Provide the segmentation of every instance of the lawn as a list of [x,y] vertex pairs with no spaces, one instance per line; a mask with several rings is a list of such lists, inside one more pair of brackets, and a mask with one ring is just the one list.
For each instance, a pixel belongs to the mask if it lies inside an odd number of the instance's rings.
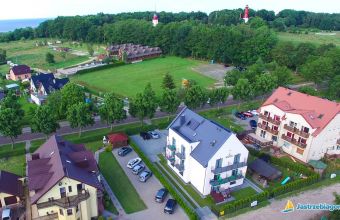
[[39,140],[35,140],[31,141],[30,152],[30,153],[34,153],[42,144],[46,142],[46,140],[44,139],[37,139]]
[[121,167],[116,159],[111,152],[104,152],[100,154],[99,161],[99,165],[101,172],[107,181],[115,195],[118,199],[120,203],[123,207],[126,213],[130,214],[136,212],[146,209],[146,206],[143,201],[138,194]]
[[245,198],[249,196],[256,195],[257,193],[254,189],[250,187],[246,187],[246,188],[241,189],[231,193],[232,196],[237,200]]
[[37,105],[29,102],[28,100],[28,96],[24,95],[23,95],[19,98],[19,102],[22,107],[22,109],[24,112],[24,117],[22,121],[24,126],[30,124],[31,117],[29,113],[32,109],[34,111],[37,107]]
[[340,32],[333,32],[337,34],[335,35],[316,35],[318,34],[312,32],[308,34],[298,34],[283,32],[279,32],[278,35],[279,40],[282,41],[290,41],[296,44],[301,43],[305,43],[307,42],[312,43],[316,45],[327,44],[333,43],[334,44],[338,47],[340,46]]
[[216,81],[213,79],[202,75],[192,70],[192,68],[201,64],[203,62],[184,58],[174,57],[167,57],[163,58],[159,58],[148,60],[138,63],[126,65],[118,67],[113,67],[109,69],[100,70],[88,73],[81,74],[77,74],[71,77],[71,81],[78,83],[98,92],[108,92],[113,91],[122,96],[129,97],[134,97],[139,92],[143,91],[146,84],[150,82],[157,95],[160,94],[162,89],[161,86],[162,80],[165,73],[170,73],[173,77],[177,87],[180,87],[182,79],[188,79],[196,81],[200,85],[206,87],[210,86]]
[[[10,158],[1,158],[0,161],[0,170],[3,170],[14,173],[21,176],[24,176],[26,171],[25,170],[25,165],[26,161],[24,153],[23,155],[8,157]],[[1,149],[3,146],[0,147]]]

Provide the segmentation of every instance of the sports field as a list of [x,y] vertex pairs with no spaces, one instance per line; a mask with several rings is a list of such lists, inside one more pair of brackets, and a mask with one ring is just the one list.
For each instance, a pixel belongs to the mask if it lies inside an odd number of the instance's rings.
[[297,44],[299,43],[303,43],[307,42],[312,43],[316,45],[327,44],[333,43],[334,44],[338,47],[340,47],[340,32],[324,33],[316,33],[312,32],[307,34],[301,33],[302,34],[298,34],[283,32],[278,33],[278,35],[279,41],[290,41]]
[[183,78],[196,81],[200,86],[208,87],[214,84],[215,80],[192,70],[192,68],[201,65],[203,61],[198,61],[184,58],[174,57],[167,57],[163,58],[158,58],[137,63],[108,69],[95,71],[93,72],[75,75],[71,77],[71,81],[78,83],[98,92],[108,92],[112,91],[124,97],[134,97],[136,93],[142,91],[147,83],[150,82],[157,95],[160,94],[162,89],[161,86],[163,77],[166,72],[170,73],[173,77],[177,86],[180,87]]

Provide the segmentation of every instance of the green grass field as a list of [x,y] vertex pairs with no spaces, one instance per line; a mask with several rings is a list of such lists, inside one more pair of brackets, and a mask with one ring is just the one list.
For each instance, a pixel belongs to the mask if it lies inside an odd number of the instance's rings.
[[23,155],[8,157],[10,158],[1,158],[0,161],[0,170],[3,170],[14,173],[21,176],[25,176],[25,163],[26,161],[24,153]]
[[71,81],[81,84],[99,92],[108,92],[113,91],[121,96],[134,97],[136,93],[142,91],[147,83],[150,82],[157,95],[161,93],[161,85],[164,74],[169,72],[173,77],[178,88],[181,86],[182,78],[194,80],[200,85],[206,87],[212,85],[215,81],[214,79],[204,76],[192,70],[193,67],[200,65],[201,62],[193,60],[176,57],[166,57],[164,58],[159,58],[128,65],[87,73],[75,75],[71,77]]
[[340,46],[340,32],[333,32],[337,34],[335,35],[318,35],[315,33],[303,34],[298,34],[283,32],[279,32],[278,35],[279,40],[282,41],[290,41],[296,44],[301,43],[305,43],[307,42],[312,43],[316,45],[327,44],[333,43],[334,44],[338,47]]

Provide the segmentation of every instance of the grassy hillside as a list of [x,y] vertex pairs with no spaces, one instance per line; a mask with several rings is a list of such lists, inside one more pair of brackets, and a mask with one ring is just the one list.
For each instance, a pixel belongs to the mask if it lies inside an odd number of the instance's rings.
[[312,43],[316,45],[327,44],[333,43],[334,44],[338,47],[340,47],[340,32],[332,32],[336,34],[334,35],[327,35],[328,33],[323,33],[326,35],[319,34],[318,33],[298,34],[283,32],[278,33],[278,35],[279,41],[290,41],[297,44],[299,43],[308,42]]

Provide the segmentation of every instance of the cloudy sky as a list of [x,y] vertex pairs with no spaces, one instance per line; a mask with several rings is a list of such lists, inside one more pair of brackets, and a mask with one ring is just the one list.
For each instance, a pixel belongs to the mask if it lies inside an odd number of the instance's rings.
[[186,11],[202,11],[208,13],[215,10],[242,8],[247,4],[254,9],[262,9],[273,10],[277,12],[283,9],[291,9],[321,12],[340,13],[340,7],[339,0],[250,0],[245,1],[243,0],[1,0],[1,8],[0,19],[37,18],[49,18],[61,15],[78,15],[95,14],[100,12],[109,13],[129,12],[140,11],[153,11],[156,5],[157,11],[169,11],[173,12]]

